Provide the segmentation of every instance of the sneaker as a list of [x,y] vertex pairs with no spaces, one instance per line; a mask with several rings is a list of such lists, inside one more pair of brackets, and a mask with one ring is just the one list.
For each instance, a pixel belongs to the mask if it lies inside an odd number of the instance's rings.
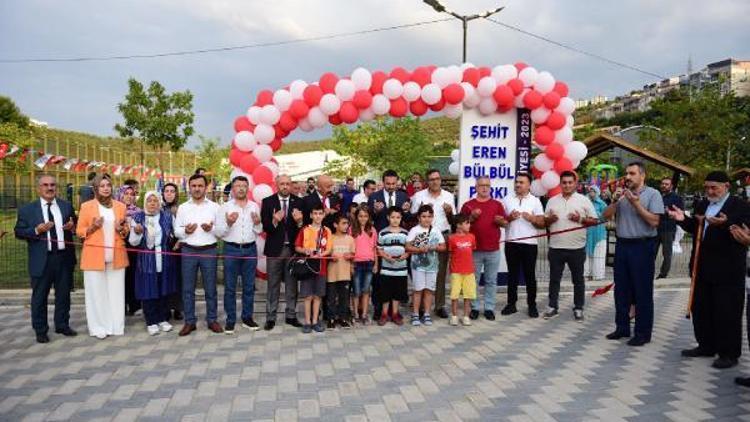
[[399,326],[403,325],[404,321],[402,320],[404,319],[402,315],[399,312],[392,317],[392,322]]
[[431,326],[433,323],[430,314],[425,314],[422,319],[422,324],[426,326]]
[[159,334],[160,332],[160,330],[159,325],[155,324],[153,325],[151,325],[147,326],[147,331],[150,336],[154,336]]
[[345,319],[343,319],[339,321],[339,326],[344,329],[348,329],[352,328],[352,325],[349,320]]
[[247,318],[242,320],[242,325],[243,327],[248,329],[251,331],[258,331],[260,328],[256,322],[251,318]]
[[441,308],[436,311],[436,315],[441,318],[444,319],[450,318],[448,312],[443,308]]
[[334,320],[328,320],[326,324],[327,329],[333,330],[334,328],[335,330],[335,324]]
[[312,326],[309,324],[303,324],[302,327],[302,333],[308,334],[312,332]]
[[[484,313],[484,318],[490,321],[494,321],[496,319],[495,316],[494,312],[491,310],[485,310]],[[475,319],[477,318],[473,318],[471,319]]]
[[367,318],[366,316],[362,318],[361,319],[360,321],[362,325],[366,326],[371,325],[371,321],[368,316]]
[[411,317],[411,325],[414,326],[420,326],[421,324],[421,322],[418,314],[413,314]]
[[326,328],[325,327],[321,321],[318,321],[317,323],[312,326],[314,327],[312,327],[315,332],[320,333],[324,332]]
[[452,315],[450,319],[450,325],[455,326],[459,325],[458,324],[458,316],[454,315]]
[[235,330],[235,323],[226,323],[225,325],[224,332],[225,334],[230,335],[234,334]]
[[165,321],[161,322],[158,325],[162,332],[168,332],[172,330],[173,328],[173,326],[169,323]]
[[543,318],[546,319],[550,319],[555,317],[559,315],[558,310],[558,309],[552,307],[548,307],[546,311],[543,314]]
[[464,316],[462,319],[462,324],[465,326],[471,326],[472,324],[471,320],[468,316]]
[[479,315],[479,311],[475,309],[472,309],[469,314],[470,318],[474,320],[478,319]]
[[380,326],[384,326],[388,321],[388,315],[385,313],[383,313],[377,323]]
[[505,316],[513,314],[517,312],[517,308],[516,308],[515,304],[508,304],[502,309],[501,314]]
[[579,322],[582,322],[584,319],[583,309],[574,309],[573,314],[574,312],[574,319]]

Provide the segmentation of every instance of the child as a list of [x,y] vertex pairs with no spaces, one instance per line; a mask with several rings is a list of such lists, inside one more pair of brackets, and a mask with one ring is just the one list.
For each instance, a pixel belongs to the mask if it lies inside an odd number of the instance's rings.
[[376,250],[377,238],[377,233],[374,228],[372,219],[367,205],[363,204],[357,208],[356,217],[352,226],[351,234],[355,241],[354,268],[353,286],[354,296],[353,306],[354,312],[354,317],[358,319],[363,325],[369,324],[368,311],[373,274],[377,272]]
[[334,226],[335,232],[331,239],[332,249],[331,261],[328,266],[327,271],[328,281],[326,291],[327,308],[330,315],[327,326],[330,330],[335,328],[336,324],[343,328],[352,328],[348,321],[349,315],[349,293],[352,270],[352,261],[355,255],[355,241],[353,237],[348,235],[349,223],[348,217],[344,214],[338,214],[334,220]]
[[377,325],[385,325],[388,320],[388,306],[390,302],[392,309],[392,321],[398,325],[403,325],[403,318],[399,311],[399,303],[408,301],[407,280],[407,259],[406,244],[408,232],[401,227],[402,211],[399,207],[390,207],[387,212],[389,226],[380,231],[378,238],[378,251],[382,261],[380,267],[380,283],[379,300],[383,307],[382,313]]
[[458,300],[463,292],[464,302],[464,315],[462,319],[462,324],[466,326],[471,325],[470,314],[471,301],[476,298],[476,282],[475,278],[472,251],[476,249],[476,240],[474,234],[470,233],[470,221],[468,215],[461,214],[456,217],[456,233],[450,236],[448,242],[448,248],[450,252],[451,289],[450,294],[452,313],[450,324],[454,326],[458,325]]
[[[432,297],[436,287],[436,283],[438,267],[438,259],[437,252],[441,252],[446,250],[445,242],[441,233],[432,228],[434,213],[431,204],[420,205],[417,214],[419,224],[411,229],[408,234],[406,250],[411,254],[412,281],[414,285],[413,302],[413,311],[411,319],[411,325],[416,326],[423,324],[429,326],[433,324],[429,312],[432,305]],[[423,301],[425,312],[420,322],[419,311]]]
[[302,329],[303,333],[310,333],[313,329],[317,332],[323,332],[325,328],[319,318],[321,299],[326,293],[326,275],[327,259],[321,259],[331,254],[331,231],[322,225],[324,210],[322,204],[318,204],[310,211],[311,224],[300,230],[295,242],[295,251],[308,257],[318,258],[320,272],[310,278],[300,280],[299,295],[304,298],[304,321]]

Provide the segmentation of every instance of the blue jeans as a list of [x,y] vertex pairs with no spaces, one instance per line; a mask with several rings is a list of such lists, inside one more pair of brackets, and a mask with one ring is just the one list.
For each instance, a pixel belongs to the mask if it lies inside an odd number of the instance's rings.
[[355,297],[370,293],[371,285],[373,274],[372,270],[374,265],[373,261],[366,261],[362,262],[354,262],[353,290]]
[[630,329],[629,312],[631,304],[635,303],[636,313],[634,335],[647,340],[651,339],[653,324],[653,285],[655,269],[656,239],[639,240],[618,239],[616,244],[614,268],[616,320],[617,332],[623,335],[630,336]]
[[[254,306],[254,287],[255,275],[257,264],[257,247],[255,243],[245,248],[239,248],[225,243],[224,248],[224,282],[225,286],[224,295],[224,308],[226,315],[226,320],[227,324],[232,324],[236,323],[236,288],[238,275],[242,278],[242,311],[241,316],[242,320],[252,318]],[[253,259],[235,259],[229,257],[253,257]]]
[[209,323],[217,321],[217,288],[216,284],[217,272],[217,259],[215,256],[217,252],[216,248],[204,250],[199,250],[183,244],[182,252],[188,254],[214,255],[205,257],[183,256],[181,261],[183,278],[183,287],[182,291],[184,308],[185,320],[185,324],[196,324],[197,320],[195,312],[195,292],[197,273],[200,268],[201,272],[207,310],[206,321]]
[[[497,275],[500,262],[500,250],[495,251],[474,251],[473,256],[473,261],[475,270],[475,278],[478,284],[481,274],[484,273],[484,311],[494,311],[496,302],[497,284]],[[478,293],[477,296],[472,302],[472,310],[479,310],[480,306],[480,298]]]

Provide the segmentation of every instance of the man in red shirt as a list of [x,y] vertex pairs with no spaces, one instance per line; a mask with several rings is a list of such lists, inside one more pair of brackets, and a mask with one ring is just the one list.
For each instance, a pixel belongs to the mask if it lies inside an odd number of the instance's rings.
[[[500,242],[500,228],[507,225],[506,214],[502,203],[490,197],[491,185],[490,178],[486,176],[477,178],[476,185],[477,196],[463,205],[460,213],[469,216],[471,223],[471,231],[476,237],[477,247],[473,255],[476,281],[479,282],[480,276],[484,271],[484,315],[487,320],[495,320],[494,308],[495,309],[497,285],[497,273],[501,258],[499,250]],[[479,294],[473,302],[470,314],[470,319],[477,319],[479,315],[480,301]]]

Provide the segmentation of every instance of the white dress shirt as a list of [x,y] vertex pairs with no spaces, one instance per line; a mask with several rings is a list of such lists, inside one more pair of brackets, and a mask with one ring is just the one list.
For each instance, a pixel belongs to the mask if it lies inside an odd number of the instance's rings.
[[369,197],[362,192],[358,192],[354,197],[353,196],[352,203],[359,204],[363,203],[367,204]]
[[[520,213],[527,212],[534,216],[539,216],[545,214],[542,205],[539,199],[530,193],[524,196],[518,196],[514,193],[503,198],[503,205],[505,209],[506,215],[510,215],[514,210]],[[506,228],[506,239],[514,243],[537,244],[537,238],[528,239],[513,241],[513,239],[529,237],[537,235],[539,231],[534,225],[522,217],[520,217],[510,222]]]
[[[219,211],[219,205],[214,202],[204,198],[200,203],[196,202],[192,198],[188,201],[179,206],[176,217],[174,230],[175,236],[188,246],[206,246],[217,242],[217,219]],[[198,224],[196,230],[191,234],[187,234],[185,230],[187,224]],[[208,232],[204,231],[201,224],[214,223],[212,230]]]
[[[411,213],[416,214],[421,205],[429,204],[433,206],[434,216],[433,227],[442,232],[450,230],[450,224],[447,219],[443,205],[446,204],[450,205],[451,213],[456,214],[454,195],[442,188],[438,196],[433,196],[428,189],[424,189],[415,193],[411,199]],[[388,199],[386,195],[386,200]]]
[[[257,235],[262,232],[262,223],[255,225],[251,216],[254,214],[260,217],[260,210],[255,202],[248,200],[243,208],[234,198],[221,206],[216,219],[216,234],[225,241],[240,244],[248,244],[256,241]],[[238,218],[230,227],[226,220],[227,214],[238,212]]]
[[[63,224],[65,224],[59,207],[55,199],[53,199],[50,207],[54,221],[54,227],[51,229],[55,230],[57,237],[57,242],[58,250],[63,250],[65,249]],[[44,223],[48,223],[48,210],[47,206],[48,202],[43,198],[40,198],[40,202],[41,206]],[[47,243],[47,247],[48,251],[52,251],[52,237],[50,231],[46,231]]]

